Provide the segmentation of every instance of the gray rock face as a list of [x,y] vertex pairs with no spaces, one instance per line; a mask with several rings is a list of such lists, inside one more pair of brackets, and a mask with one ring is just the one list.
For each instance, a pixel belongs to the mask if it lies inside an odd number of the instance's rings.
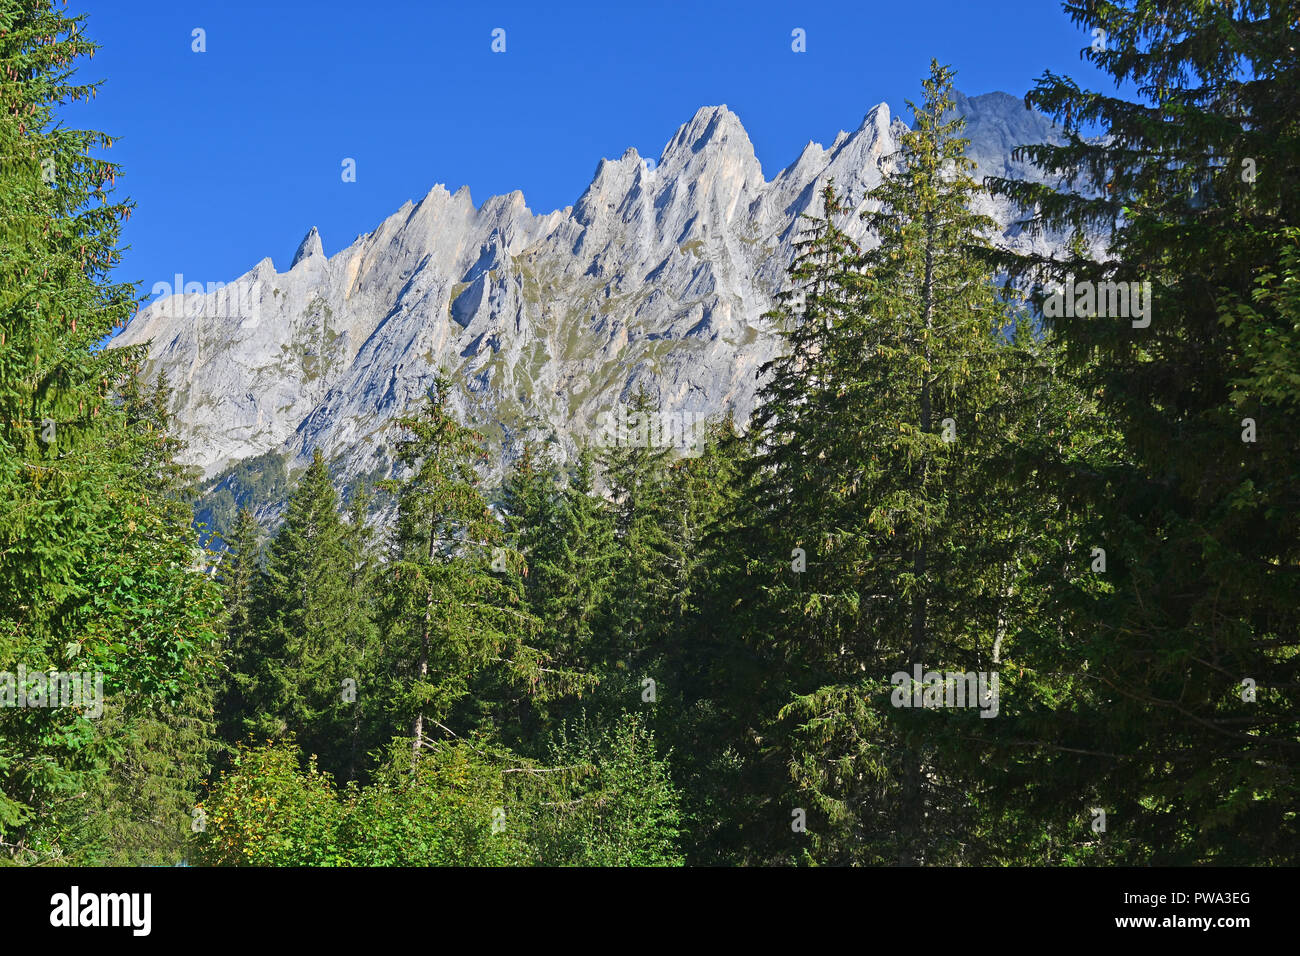
[[314,225],[299,246],[291,263],[290,270],[296,267],[300,262],[313,256],[323,256],[323,244],[317,229]]
[[[329,258],[313,227],[282,274],[266,259],[224,289],[162,299],[143,309],[113,344],[149,343],[149,374],[167,371],[188,460],[210,476],[243,458],[277,448],[303,466],[320,447],[345,480],[388,470],[388,425],[424,395],[441,367],[457,386],[453,406],[508,456],[521,433],[557,431],[567,449],[597,430],[601,416],[644,384],[668,415],[730,411],[743,422],[754,406],[757,370],[779,347],[766,313],[783,283],[802,213],[817,211],[819,190],[830,177],[855,207],[883,175],[905,126],[880,103],[853,132],[841,132],[827,148],[811,141],[792,165],[767,181],[739,118],[724,106],[703,108],[669,140],[657,161],[649,162],[630,149],[616,160],[602,159],[589,186],[573,206],[543,215],[530,212],[518,190],[475,206],[465,186],[450,194],[441,184]],[[1055,127],[1014,98],[998,93],[959,99],[981,174],[1032,174],[1009,157],[1013,146],[1057,137]],[[1012,227],[1015,212],[990,200],[986,210],[1004,231],[995,240],[1011,247],[1053,246],[1052,237],[1034,239]],[[868,243],[855,216],[850,227]]]

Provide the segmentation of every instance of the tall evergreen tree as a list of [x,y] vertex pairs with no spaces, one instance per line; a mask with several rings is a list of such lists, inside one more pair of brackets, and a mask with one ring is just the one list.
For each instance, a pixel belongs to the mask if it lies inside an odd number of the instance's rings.
[[[592,497],[590,455],[583,452],[577,466],[579,475],[564,484],[558,465],[544,458],[542,450],[532,442],[526,444],[505,484],[503,506],[512,542],[522,559],[525,600],[538,625],[533,642],[555,669],[574,674],[573,690],[578,697],[599,682],[592,659],[594,618],[601,612],[603,576],[612,557],[612,539],[602,504]],[[566,713],[574,704],[574,698],[544,699],[535,695],[520,703],[524,708],[508,721],[514,742],[539,755],[559,714]]]
[[779,295],[779,307],[769,315],[785,345],[779,355],[759,371],[764,380],[746,438],[731,450],[737,466],[728,495],[729,505],[710,534],[707,609],[691,642],[706,659],[683,667],[691,675],[698,712],[691,720],[699,750],[687,756],[689,811],[697,827],[707,835],[695,851],[702,862],[786,862],[798,858],[801,848],[791,840],[790,813],[802,804],[780,749],[772,744],[774,715],[799,690],[806,692],[822,684],[820,641],[832,645],[840,628],[833,622],[847,602],[824,590],[812,543],[823,518],[825,489],[837,463],[826,456],[828,433],[839,419],[832,355],[834,337],[854,305],[860,281],[855,264],[859,249],[842,227],[847,210],[830,182],[822,189],[822,215],[805,214],[789,273],[791,286]]
[[377,591],[381,573],[377,551],[378,532],[370,523],[369,510],[373,497],[368,487],[352,489],[343,540],[343,548],[348,576],[344,612],[346,621],[338,671],[342,677],[334,724],[347,740],[346,759],[339,773],[345,782],[364,776],[367,753],[387,742],[382,731],[384,709],[377,697],[383,666],[380,653],[379,630],[380,601]]
[[975,192],[959,118],[952,114],[951,70],[934,64],[892,172],[870,194],[866,219],[880,244],[860,257],[834,223],[845,211],[829,186],[824,197],[827,220],[816,224],[801,263],[807,307],[791,336],[810,339],[802,356],[792,354],[776,367],[757,417],[765,445],[756,462],[760,512],[749,517],[776,532],[760,538],[767,588],[781,624],[772,637],[793,669],[793,701],[783,708],[779,736],[797,792],[788,799],[810,800],[819,816],[810,838],[815,857],[827,861],[917,863],[954,858],[970,825],[965,789],[939,751],[939,740],[972,713],[933,714],[900,707],[890,677],[920,665],[924,671],[990,672],[995,632],[989,526],[974,522],[971,504],[983,495],[981,461],[1006,439],[993,426],[1008,317],[989,271],[972,251],[987,240],[992,223],[970,209]]
[[[98,343],[128,319],[135,307],[134,289],[110,279],[120,259],[117,234],[131,207],[109,196],[119,169],[91,154],[113,142],[105,134],[68,127],[54,118],[59,105],[90,98],[97,86],[73,81],[74,63],[96,49],[82,34],[83,18],[70,18],[40,0],[20,0],[0,9],[0,375],[0,672],[74,671],[102,676],[104,694],[129,719],[182,700],[200,684],[199,662],[214,639],[215,593],[208,578],[192,571],[196,537],[167,494],[166,445],[128,394],[141,358],[140,350],[105,350]],[[78,853],[76,827],[87,809],[86,797],[121,753],[122,736],[81,708],[2,708],[0,712],[0,840],[19,858],[46,859]]]
[[258,736],[273,736],[287,732],[295,735],[307,751],[320,757],[322,768],[335,772],[347,764],[351,749],[345,743],[349,728],[341,726],[348,667],[346,644],[349,630],[356,627],[348,612],[355,611],[349,588],[353,571],[346,546],[346,530],[338,511],[338,498],[322,453],[318,450],[290,499],[283,522],[268,546],[265,573],[257,593],[255,609],[258,619],[255,641],[248,656],[252,669],[249,693],[251,712],[245,716],[245,729]]
[[601,462],[613,509],[616,557],[611,570],[611,586],[602,657],[607,667],[639,682],[645,677],[636,670],[648,659],[670,616],[675,590],[673,566],[680,543],[672,539],[670,506],[667,494],[667,472],[672,450],[659,442],[660,409],[646,389],[639,388],[628,405],[618,409],[614,434],[604,450]]
[[[881,242],[864,257],[863,305],[846,322],[836,359],[853,370],[843,376],[845,401],[856,420],[836,437],[849,439],[832,456],[856,464],[850,482],[868,508],[865,525],[852,529],[871,550],[860,566],[871,647],[868,670],[892,661],[891,671],[909,672],[919,663],[924,670],[989,671],[993,639],[979,602],[985,557],[981,533],[962,506],[985,490],[971,487],[971,461],[999,439],[987,430],[997,372],[1003,358],[999,336],[1008,321],[991,274],[970,249],[988,241],[994,223],[970,208],[979,188],[970,175],[976,164],[965,155],[964,121],[953,113],[952,70],[933,61],[921,105],[911,104],[915,126],[902,136],[899,168],[869,195],[880,207],[862,215]],[[925,862],[925,844],[944,841],[928,791],[943,784],[919,734],[913,733],[903,742],[896,813],[900,823],[900,862]],[[871,448],[869,460],[858,449]]]
[[612,584],[612,570],[617,553],[612,512],[608,504],[596,491],[596,467],[593,452],[584,445],[561,494],[554,519],[555,545],[533,562],[539,583],[540,600],[535,604],[539,615],[551,624],[549,650],[563,666],[589,670],[595,662],[594,654],[599,643],[598,633],[607,612]]
[[653,669],[664,692],[652,710],[658,738],[673,755],[674,778],[682,789],[686,828],[692,836],[686,847],[690,862],[710,864],[760,861],[764,850],[756,839],[746,847],[747,837],[763,831],[752,823],[768,815],[771,809],[755,802],[770,800],[771,788],[753,786],[757,761],[741,759],[750,756],[759,736],[757,715],[768,715],[787,698],[776,693],[786,683],[779,667],[765,668],[764,648],[747,629],[752,596],[747,590],[743,529],[736,524],[747,489],[744,466],[753,453],[752,437],[737,434],[731,421],[719,421],[704,429],[698,455],[675,461],[671,476],[671,499],[679,504],[672,516],[685,560],[677,569],[680,583],[671,629],[659,643]]
[[[1087,735],[1090,745],[1061,772],[1094,781],[1095,791],[1078,797],[1109,810],[1108,859],[1161,863],[1281,861],[1295,855],[1296,822],[1297,678],[1300,475],[1294,466],[1300,426],[1292,412],[1297,382],[1277,374],[1296,325],[1276,292],[1300,212],[1300,56],[1296,53],[1294,4],[1272,0],[1079,3],[1063,5],[1070,18],[1097,39],[1082,55],[1113,78],[1121,92],[1090,92],[1066,77],[1046,72],[1026,100],[1065,125],[1066,142],[1025,146],[1020,152],[1045,170],[1064,173],[1064,187],[998,180],[990,185],[1030,210],[1027,228],[1102,229],[1110,240],[1099,257],[1077,241],[1067,256],[1007,256],[1002,263],[1022,282],[1039,282],[1046,319],[1067,347],[1071,367],[1123,437],[1098,467],[1071,474],[1068,492],[1088,521],[1056,611],[1073,639],[1064,652],[1042,647],[1043,663],[1075,678],[1078,688],[1040,740],[1064,728]],[[1105,550],[1105,571],[1088,572],[1093,548]],[[1085,135],[1095,125],[1107,130],[1102,140]]]
[[218,718],[223,738],[232,742],[244,735],[244,719],[250,712],[249,696],[257,652],[255,602],[261,586],[261,527],[250,508],[240,508],[217,570],[225,612],[225,626],[222,644],[223,656],[222,687],[218,703]]
[[[507,547],[505,532],[482,493],[476,469],[484,455],[480,436],[454,420],[446,403],[448,383],[440,377],[431,389],[427,405],[396,423],[407,433],[398,445],[398,462],[405,474],[381,484],[396,497],[398,510],[386,575],[383,637],[393,669],[388,699],[394,703],[393,716],[404,721],[414,755],[439,735],[482,729],[486,703],[471,693],[489,670],[501,675],[501,683],[527,693],[566,692],[572,675],[546,666],[546,657],[532,642],[539,628],[523,597],[520,555]],[[455,710],[460,729],[447,726]]]

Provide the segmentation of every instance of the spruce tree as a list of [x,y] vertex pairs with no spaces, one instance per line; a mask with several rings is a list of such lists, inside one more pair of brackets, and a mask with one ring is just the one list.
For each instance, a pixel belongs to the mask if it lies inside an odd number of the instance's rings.
[[585,670],[592,667],[600,628],[610,600],[613,568],[617,553],[613,514],[607,502],[596,492],[596,466],[594,456],[589,447],[583,446],[560,497],[554,519],[556,545],[534,562],[538,579],[544,583],[537,606],[540,617],[551,623],[549,650],[565,665]]
[[[592,496],[590,454],[581,453],[576,475],[566,484],[555,461],[545,459],[537,444],[528,442],[505,483],[503,505],[512,543],[522,558],[524,593],[530,612],[538,623],[533,641],[554,669],[572,672],[576,681],[572,688],[578,697],[599,682],[592,657],[594,620],[601,610],[603,576],[612,557],[612,536],[603,504]],[[526,749],[539,754],[549,738],[546,732],[574,703],[572,696],[556,701],[531,696],[510,723],[513,738]]]
[[352,489],[343,540],[343,548],[347,571],[347,590],[344,606],[345,625],[338,672],[341,677],[334,724],[347,741],[346,760],[337,772],[342,781],[356,780],[365,774],[367,753],[387,742],[381,731],[384,708],[377,697],[381,683],[382,663],[379,636],[380,602],[377,587],[382,577],[377,551],[378,532],[370,523],[369,512],[373,497],[368,487]]
[[786,539],[768,542],[769,592],[786,627],[773,636],[794,668],[793,701],[781,709],[780,737],[799,800],[810,800],[819,818],[810,840],[817,860],[918,863],[954,859],[969,824],[964,788],[940,753],[940,742],[973,713],[930,713],[897,706],[891,675],[911,674],[917,664],[925,671],[990,672],[994,640],[989,525],[973,521],[971,503],[983,497],[981,462],[1005,441],[993,425],[1008,312],[975,249],[987,242],[992,223],[970,209],[976,192],[959,119],[952,113],[951,70],[934,64],[892,170],[869,195],[865,218],[880,244],[860,256],[837,233],[833,218],[845,212],[829,188],[824,199],[829,220],[813,233],[825,251],[809,263],[816,336],[805,359],[786,358],[763,397],[773,402],[758,417],[766,444],[756,463],[770,526]]
[[835,336],[853,308],[860,280],[855,263],[860,250],[844,229],[847,211],[831,181],[822,188],[820,215],[805,212],[789,272],[790,286],[780,294],[778,308],[768,315],[784,343],[779,356],[758,371],[764,380],[746,437],[731,448],[737,466],[727,496],[729,504],[710,535],[708,593],[692,644],[702,659],[682,666],[689,675],[698,712],[691,720],[699,750],[687,757],[689,811],[707,836],[697,858],[704,862],[785,863],[798,858],[802,847],[791,840],[790,812],[805,805],[787,768],[789,750],[776,743],[775,716],[797,691],[806,692],[826,682],[820,641],[834,646],[840,627],[835,621],[853,601],[830,593],[813,545],[822,525],[827,489],[835,487],[837,462],[825,454],[838,421],[836,371],[830,360]]
[[754,821],[770,816],[771,785],[752,783],[770,768],[756,760],[742,761],[740,755],[751,755],[758,736],[754,729],[788,698],[776,694],[786,683],[780,667],[762,655],[766,649],[747,628],[753,621],[746,611],[756,604],[745,571],[745,531],[736,524],[746,495],[745,465],[753,454],[752,437],[737,434],[732,421],[717,421],[704,429],[698,455],[675,461],[671,474],[672,500],[678,502],[673,532],[681,537],[684,560],[677,570],[681,581],[671,629],[658,644],[654,670],[664,692],[652,710],[658,738],[673,756],[674,778],[683,792],[683,809],[691,839],[684,845],[690,862],[705,864],[759,862],[765,849]]
[[999,180],[990,185],[1025,206],[1028,228],[1099,229],[1107,241],[1099,256],[1078,240],[1065,256],[1007,256],[1003,263],[1021,283],[1037,283],[1046,323],[1060,335],[1075,374],[1122,437],[1099,466],[1070,475],[1067,493],[1086,520],[1055,610],[1072,639],[1067,649],[1042,648],[1043,659],[1076,681],[1077,691],[1042,729],[1042,750],[1063,732],[1088,738],[1087,748],[1059,771],[1094,787],[1074,794],[1084,828],[1086,805],[1105,807],[1114,822],[1103,839],[1112,860],[1167,863],[1280,861],[1294,855],[1297,745],[1296,644],[1300,629],[1296,449],[1295,380],[1278,374],[1296,325],[1279,290],[1300,212],[1300,134],[1295,121],[1300,75],[1293,4],[1267,0],[1152,2],[1066,2],[1069,17],[1097,40],[1081,54],[1115,80],[1117,92],[1093,91],[1048,71],[1025,99],[1066,127],[1065,143],[1028,145],[1020,151],[1044,170],[1064,174],[1064,186]]
[[[544,694],[567,692],[573,675],[546,665],[547,658],[533,643],[539,626],[523,599],[522,560],[507,544],[504,528],[490,508],[476,470],[485,455],[480,436],[454,419],[447,405],[448,382],[440,377],[430,390],[428,404],[396,423],[405,433],[397,447],[401,475],[380,485],[397,498],[397,514],[385,576],[382,621],[393,717],[404,724],[414,756],[442,735],[481,730],[492,704],[474,693],[476,687],[510,688],[513,693]],[[489,670],[500,679],[486,682]]]
[[347,666],[346,641],[349,626],[351,572],[345,541],[346,531],[338,512],[338,498],[322,453],[318,449],[289,501],[284,519],[267,549],[265,575],[260,579],[254,612],[257,617],[256,635],[248,656],[252,672],[248,694],[252,711],[244,717],[246,730],[258,736],[296,735],[307,753],[319,756],[323,768],[336,772],[349,761],[348,730],[340,725]]
[[225,611],[225,625],[222,644],[222,687],[218,704],[218,717],[223,739],[232,742],[244,735],[244,718],[250,715],[249,695],[255,667],[257,620],[255,616],[255,602],[261,587],[261,527],[250,508],[240,508],[217,570]]
[[[102,676],[104,693],[129,721],[187,698],[200,685],[200,663],[214,639],[215,592],[206,576],[193,572],[196,537],[169,495],[166,443],[131,396],[141,350],[103,349],[99,344],[130,317],[136,306],[135,289],[110,278],[119,261],[118,233],[132,206],[110,196],[119,168],[91,154],[113,143],[105,133],[68,127],[54,117],[58,106],[91,98],[97,86],[74,81],[74,63],[96,49],[82,34],[83,18],[70,18],[40,0],[23,0],[0,8],[0,332],[0,596],[0,672],[76,671]],[[0,708],[0,840],[20,859],[75,855],[88,795],[122,752],[120,728],[73,708]]]
[[660,409],[644,387],[635,392],[630,403],[616,411],[621,419],[600,460],[613,508],[616,555],[611,571],[611,585],[602,656],[605,665],[638,684],[646,677],[637,670],[648,659],[669,618],[675,593],[674,559],[679,543],[672,538],[670,506],[667,494],[667,473],[672,451],[659,441]]

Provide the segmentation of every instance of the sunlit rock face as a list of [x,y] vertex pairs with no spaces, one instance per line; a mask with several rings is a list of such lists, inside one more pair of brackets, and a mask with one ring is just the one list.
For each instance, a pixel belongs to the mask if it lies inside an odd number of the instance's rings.
[[[440,184],[331,257],[312,227],[283,273],[267,258],[221,290],[160,299],[141,312],[113,344],[149,343],[148,375],[165,371],[174,390],[173,409],[188,448],[185,459],[211,476],[241,459],[276,449],[300,466],[320,447],[342,481],[385,473],[391,464],[389,423],[423,397],[441,368],[455,384],[454,407],[490,438],[497,472],[523,433],[555,433],[566,452],[597,430],[602,415],[644,385],[667,415],[730,412],[742,423],[753,409],[759,367],[774,356],[779,344],[766,314],[773,306],[800,230],[799,214],[819,211],[818,191],[830,179],[857,209],[888,168],[905,126],[882,103],[826,147],[810,142],[792,164],[767,181],[740,119],[724,106],[702,108],[673,135],[655,161],[629,150],[617,159],[601,159],[589,186],[571,207],[541,215],[531,212],[519,191],[475,205],[466,187],[451,193]],[[1059,130],[1016,98],[997,93],[958,100],[980,175],[1035,175],[1010,155],[1019,144],[1060,140]],[[994,241],[1017,248],[1052,248],[1060,237],[1031,237],[1014,226],[1017,213],[1005,202],[980,201],[1001,231]],[[848,226],[864,244],[872,242],[854,216]]]

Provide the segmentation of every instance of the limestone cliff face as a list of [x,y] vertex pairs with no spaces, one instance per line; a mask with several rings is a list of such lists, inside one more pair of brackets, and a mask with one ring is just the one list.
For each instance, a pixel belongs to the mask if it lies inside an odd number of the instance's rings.
[[[905,127],[883,103],[870,110],[856,131],[840,133],[828,147],[810,142],[794,163],[767,181],[739,118],[724,106],[703,108],[671,138],[656,161],[630,151],[598,165],[591,183],[573,206],[543,215],[533,214],[518,191],[474,205],[467,187],[451,193],[439,185],[330,258],[313,227],[282,274],[268,258],[221,290],[157,300],[129,323],[114,345],[149,343],[149,375],[165,370],[175,390],[173,409],[189,446],[186,459],[210,476],[246,457],[277,449],[301,465],[320,447],[344,478],[387,471],[388,423],[423,396],[440,368],[450,373],[461,417],[485,432],[505,455],[522,432],[555,430],[567,446],[596,430],[601,415],[644,384],[667,414],[731,411],[743,422],[754,405],[757,370],[779,347],[765,314],[781,287],[803,212],[816,212],[820,188],[830,177],[857,207],[885,170]],[[958,99],[981,175],[1030,174],[1009,155],[1016,144],[1056,140],[1059,131],[1012,96],[997,94]],[[996,240],[1009,246],[1052,245],[1053,237],[1032,238],[1013,228],[1014,210],[990,200],[985,210],[1004,230]]]

